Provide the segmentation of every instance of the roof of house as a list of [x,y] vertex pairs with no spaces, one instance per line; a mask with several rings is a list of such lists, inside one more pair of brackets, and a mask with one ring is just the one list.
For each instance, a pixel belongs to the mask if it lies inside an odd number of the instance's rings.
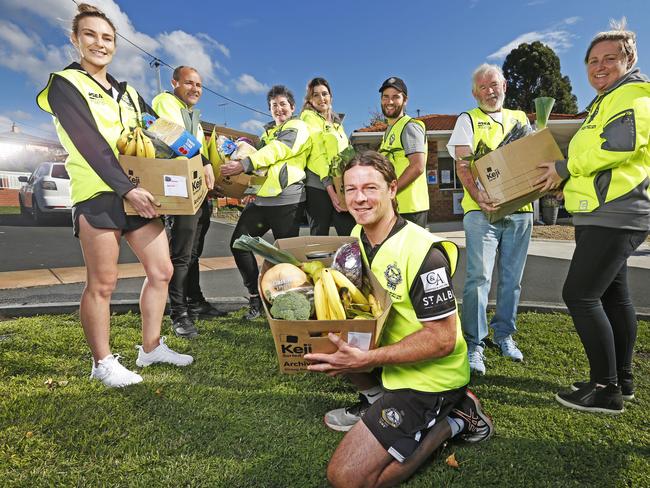
[[28,145],[43,146],[51,148],[60,148],[62,147],[59,142],[42,138],[21,132],[10,131],[6,132],[0,133],[0,142],[16,144]]
[[[414,118],[416,118],[424,122],[427,131],[447,130],[453,130],[457,117],[458,119],[459,114],[452,115],[442,114],[429,114]],[[584,118],[585,112],[577,114],[559,114],[553,113],[549,116],[551,120],[580,120]],[[358,129],[354,132],[384,132],[387,126],[385,123],[378,123],[371,126]],[[535,119],[535,113],[530,113],[526,115],[532,123]]]

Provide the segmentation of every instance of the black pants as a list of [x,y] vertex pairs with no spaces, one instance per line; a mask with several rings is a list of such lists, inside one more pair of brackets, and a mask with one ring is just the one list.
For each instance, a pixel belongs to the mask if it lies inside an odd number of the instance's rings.
[[170,304],[170,316],[174,319],[183,313],[187,311],[187,297],[196,298],[200,300],[203,296],[200,289],[199,278],[199,268],[198,259],[202,251],[204,238],[210,223],[210,206],[207,197],[195,215],[166,216],[165,221],[167,233],[169,239],[171,260],[174,270],[168,289]]
[[251,295],[258,295],[257,282],[259,271],[257,263],[253,253],[232,248],[234,241],[241,236],[245,234],[255,237],[264,235],[270,229],[275,239],[299,236],[299,227],[304,209],[304,203],[276,206],[259,206],[252,203],[245,207],[233,232],[230,243],[231,250],[245,286]]
[[306,207],[308,220],[310,228],[310,235],[329,235],[330,226],[334,225],[338,236],[349,236],[356,223],[349,212],[336,212],[327,191],[311,187],[306,187]]
[[620,374],[631,378],[632,358],[637,332],[637,323],[635,311],[629,293],[627,278],[627,259],[644,240],[648,232],[589,226],[576,226],[575,231],[576,247],[563,289],[563,297],[585,350],[590,366],[590,380],[603,384],[616,383]]
[[426,229],[428,220],[428,210],[423,211],[408,213],[399,213],[403,218],[412,222]]

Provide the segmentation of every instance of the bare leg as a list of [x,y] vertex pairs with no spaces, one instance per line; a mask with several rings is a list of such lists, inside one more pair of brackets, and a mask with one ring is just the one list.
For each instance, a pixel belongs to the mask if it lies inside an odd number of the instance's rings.
[[117,281],[117,262],[119,253],[120,231],[105,229],[98,229],[91,226],[82,214],[79,219],[79,237],[87,273],[86,282],[80,302],[80,318],[86,339],[90,347],[95,363],[111,354],[109,343],[110,335],[110,299]]
[[451,434],[451,430],[444,417],[429,431],[414,454],[403,463],[396,461],[383,447],[366,426],[363,422],[358,422],[345,436],[335,451],[328,466],[327,475],[329,482],[335,487],[355,488],[360,487],[385,487],[394,486],[405,480],[413,474]]
[[142,322],[143,348],[145,352],[150,352],[159,345],[161,324],[167,299],[168,285],[173,273],[173,269],[169,255],[169,244],[162,224],[159,220],[155,220],[150,223],[125,235],[126,240],[144,267],[146,276],[143,285],[140,297],[140,307]]

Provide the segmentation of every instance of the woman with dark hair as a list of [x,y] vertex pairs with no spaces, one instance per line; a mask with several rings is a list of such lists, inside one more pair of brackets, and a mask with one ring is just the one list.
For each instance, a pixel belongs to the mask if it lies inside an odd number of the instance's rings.
[[[160,336],[161,323],[166,302],[168,284],[173,271],[169,255],[168,241],[151,193],[131,182],[118,163],[116,143],[122,132],[139,124],[144,110],[153,113],[134,89],[125,82],[118,82],[107,71],[116,48],[115,27],[103,12],[87,4],[80,4],[72,23],[71,42],[80,53],[80,63],[73,63],[60,72],[51,74],[48,84],[37,98],[39,107],[52,115],[60,141],[68,153],[66,168],[70,176],[74,234],[79,238],[86,267],[87,277],[80,304],[80,320],[93,356],[91,378],[99,380],[109,387],[120,387],[141,382],[143,377],[123,367],[110,350],[110,298],[117,281],[117,266],[121,236],[126,240],[144,267],[146,276],[140,298],[143,342],[135,364],[142,367],[161,361],[184,367],[192,362],[192,356],[177,353],[168,348]],[[123,206],[124,199],[138,212],[138,216],[126,216]]]
[[309,81],[300,118],[308,125],[312,141],[312,149],[307,161],[306,176],[306,207],[310,228],[310,235],[328,235],[330,226],[334,225],[338,235],[349,235],[355,224],[350,214],[340,206],[330,173],[330,166],[333,158],[349,145],[342,123],[342,116],[332,110],[332,93],[329,83],[324,78],[318,77]]
[[241,160],[233,160],[221,166],[221,175],[232,176],[243,172],[251,173],[255,170],[266,170],[266,178],[253,200],[246,205],[233,232],[230,243],[232,253],[249,294],[249,312],[245,318],[251,320],[261,315],[262,303],[257,290],[258,266],[252,252],[239,250],[232,247],[235,240],[245,234],[252,236],[262,236],[270,229],[275,239],[294,237],[298,236],[300,222],[302,218],[305,198],[304,185],[306,163],[312,144],[306,124],[294,115],[295,101],[292,92],[284,86],[276,85],[271,88],[267,95],[267,100],[273,121],[266,126],[261,138],[262,147],[249,157]]
[[637,320],[627,284],[627,259],[645,239],[650,228],[650,199],[648,193],[650,178],[650,80],[634,68],[637,60],[636,35],[625,29],[625,21],[610,30],[596,35],[589,46],[585,58],[588,80],[598,94],[587,108],[588,114],[581,128],[571,140],[567,160],[544,163],[545,175],[538,180],[545,183],[544,190],[556,188],[565,181],[563,191],[567,210],[573,214],[576,246],[563,290],[563,296],[587,355],[590,369],[590,380],[572,383],[570,391],[558,393],[555,398],[562,405],[573,409],[615,414],[623,411],[623,401],[634,399],[632,360],[637,330]]

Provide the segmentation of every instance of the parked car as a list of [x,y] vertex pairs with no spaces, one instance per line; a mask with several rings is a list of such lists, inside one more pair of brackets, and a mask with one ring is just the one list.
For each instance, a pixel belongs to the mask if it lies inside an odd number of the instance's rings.
[[48,215],[63,214],[71,214],[70,179],[63,163],[51,162],[40,163],[30,177],[20,176],[19,181],[25,183],[19,191],[19,201],[21,214],[32,217],[37,224],[42,224]]

